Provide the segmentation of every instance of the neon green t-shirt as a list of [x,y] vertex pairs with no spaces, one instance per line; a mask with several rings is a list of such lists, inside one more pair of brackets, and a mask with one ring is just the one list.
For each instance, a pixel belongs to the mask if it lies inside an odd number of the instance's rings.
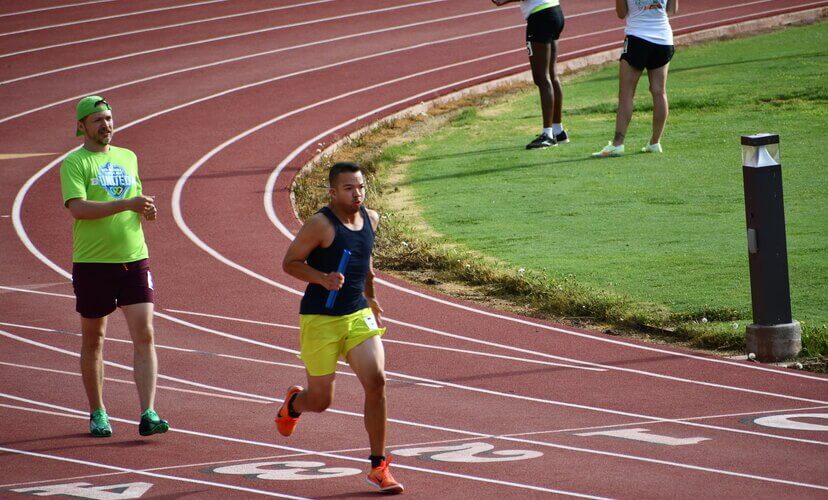
[[[65,158],[60,169],[61,185],[64,204],[69,200],[77,198],[90,201],[111,201],[131,198],[142,195],[142,185],[138,175],[137,158],[133,152],[127,149],[110,146],[109,151],[104,153],[96,153],[83,148],[78,149]],[[73,236],[73,263],[126,263],[148,258],[148,252],[141,224],[141,215],[129,210],[98,219],[74,221]]]

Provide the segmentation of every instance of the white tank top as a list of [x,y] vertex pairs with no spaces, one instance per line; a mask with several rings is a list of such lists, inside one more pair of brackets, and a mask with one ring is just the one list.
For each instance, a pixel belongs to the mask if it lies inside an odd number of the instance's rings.
[[625,34],[635,36],[659,45],[673,45],[673,34],[666,10],[667,0],[627,0],[628,12],[626,23]]
[[541,6],[547,6],[551,7],[558,6],[561,2],[558,0],[521,0],[520,6],[524,19],[526,19]]

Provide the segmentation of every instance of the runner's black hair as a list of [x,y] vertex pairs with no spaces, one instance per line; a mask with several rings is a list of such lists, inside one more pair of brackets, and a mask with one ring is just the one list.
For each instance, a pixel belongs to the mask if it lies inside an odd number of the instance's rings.
[[333,165],[330,170],[329,175],[329,186],[333,187],[336,179],[340,173],[347,172],[354,173],[363,171],[361,167],[355,163],[349,162],[338,162]]

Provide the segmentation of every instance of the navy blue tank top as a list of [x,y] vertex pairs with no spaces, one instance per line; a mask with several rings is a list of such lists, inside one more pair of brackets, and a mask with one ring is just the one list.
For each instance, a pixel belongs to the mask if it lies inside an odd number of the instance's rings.
[[331,221],[335,230],[335,238],[328,248],[317,247],[311,252],[306,261],[311,267],[325,273],[336,272],[344,249],[351,250],[351,255],[345,274],[345,279],[332,309],[327,309],[325,305],[329,291],[319,284],[309,283],[300,304],[300,314],[311,314],[340,316],[349,314],[368,307],[364,292],[365,279],[369,271],[370,261],[374,239],[374,231],[366,209],[361,206],[360,211],[363,221],[362,230],[352,230],[345,226],[327,206],[322,208],[316,213],[322,213]]

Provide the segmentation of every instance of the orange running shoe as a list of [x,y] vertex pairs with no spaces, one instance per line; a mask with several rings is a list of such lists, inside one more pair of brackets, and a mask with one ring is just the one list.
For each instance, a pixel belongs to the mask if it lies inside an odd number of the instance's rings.
[[404,489],[403,485],[395,480],[389,470],[391,459],[390,455],[386,460],[382,461],[378,467],[372,468],[367,477],[369,483],[376,487],[383,493],[396,494],[402,493]]
[[292,397],[303,390],[303,387],[297,385],[289,388],[284,400],[283,404],[280,408],[275,419],[276,426],[280,434],[288,438],[293,432],[298,423],[299,417],[294,418],[289,415],[288,408],[288,404]]

